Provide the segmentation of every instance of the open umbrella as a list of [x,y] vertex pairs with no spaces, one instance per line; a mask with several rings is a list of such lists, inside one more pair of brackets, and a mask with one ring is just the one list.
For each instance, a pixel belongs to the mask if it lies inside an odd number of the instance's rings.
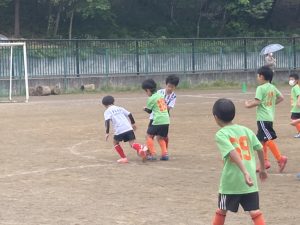
[[285,47],[279,44],[271,44],[266,46],[261,50],[260,55],[264,55],[278,51],[284,48]]

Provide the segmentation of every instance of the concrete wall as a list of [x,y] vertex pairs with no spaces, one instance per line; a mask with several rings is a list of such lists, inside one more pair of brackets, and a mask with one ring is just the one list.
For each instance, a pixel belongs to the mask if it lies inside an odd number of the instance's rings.
[[[72,90],[79,89],[81,85],[88,84],[95,84],[96,90],[108,86],[113,88],[117,88],[136,87],[141,85],[142,81],[148,78],[153,78],[156,82],[162,86],[164,85],[165,79],[169,74],[136,75],[106,76],[92,76],[70,77],[31,78],[29,81],[29,87],[35,87],[40,85],[55,86],[59,86],[64,89],[68,90]],[[239,84],[243,82],[254,85],[256,84],[256,71],[232,71],[220,72],[216,71],[214,72],[210,71],[208,72],[195,73],[185,74],[177,74],[180,78],[182,83],[184,82],[189,85],[211,84],[217,81],[221,81],[235,83]],[[300,71],[277,71],[274,76],[274,81],[277,83],[283,83],[287,82],[289,74],[293,72],[300,74]],[[14,94],[23,89],[24,80],[16,80],[13,85],[14,87]],[[0,82],[0,86],[3,94],[9,87],[9,80],[3,78]]]

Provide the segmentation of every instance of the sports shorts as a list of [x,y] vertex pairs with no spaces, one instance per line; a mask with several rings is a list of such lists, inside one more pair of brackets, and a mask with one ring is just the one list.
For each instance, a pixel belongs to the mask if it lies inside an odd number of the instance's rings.
[[133,130],[131,130],[126,132],[125,132],[118,135],[114,135],[114,140],[118,141],[119,142],[123,141],[125,142],[133,140],[137,139],[136,138]]
[[254,193],[240,194],[219,194],[218,201],[218,208],[222,209],[223,210],[228,210],[232,212],[238,212],[239,205],[241,205],[244,210],[245,211],[249,211],[258,210],[259,208],[259,196],[258,192],[252,192]]
[[291,113],[291,119],[294,120],[300,119],[300,113]]
[[267,142],[265,141],[276,139],[277,137],[275,130],[273,128],[273,122],[267,121],[257,121],[258,132],[257,133],[257,138],[262,142]]
[[167,137],[168,136],[169,124],[159,125],[155,125],[151,124],[149,127],[148,125],[147,134],[155,136]]

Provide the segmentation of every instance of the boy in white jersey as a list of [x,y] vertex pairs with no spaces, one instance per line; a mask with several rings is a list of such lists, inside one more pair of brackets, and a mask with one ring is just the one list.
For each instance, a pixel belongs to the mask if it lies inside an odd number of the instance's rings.
[[131,113],[122,107],[114,106],[114,98],[111,96],[106,96],[102,99],[102,103],[106,109],[104,114],[106,133],[105,139],[108,140],[110,128],[110,122],[112,123],[114,130],[114,138],[113,143],[115,149],[121,158],[116,162],[121,163],[128,163],[128,160],[120,144],[121,141],[128,142],[132,148],[136,150],[139,155],[144,159],[146,158],[147,147],[135,142],[135,136],[134,131],[136,128],[134,119]]
[[[166,103],[169,114],[170,114],[171,108],[172,110],[175,106],[176,100],[176,96],[175,92],[174,92],[179,83],[179,77],[178,77],[175,75],[169,75],[166,79],[165,84],[166,82],[166,87],[163,89],[158,90],[157,93],[163,95]],[[149,119],[150,119],[149,126],[152,124],[153,120],[153,113],[151,113]],[[167,137],[165,138],[166,146],[168,149],[169,138]]]
[[256,176],[256,165],[255,154],[256,152],[262,169],[259,172],[259,176],[262,181],[267,178],[267,174],[265,170],[264,157],[261,143],[255,135],[249,128],[236,124],[232,122],[235,116],[235,106],[231,100],[222,98],[216,101],[213,107],[213,113],[216,123],[222,128],[215,134],[215,139],[223,160],[223,166],[219,189],[218,208],[212,222],[213,225],[224,225],[226,215],[228,211],[237,212],[240,205],[249,213],[253,221],[254,225],[265,225],[265,221],[263,217],[262,213],[259,209],[259,199],[258,184]]

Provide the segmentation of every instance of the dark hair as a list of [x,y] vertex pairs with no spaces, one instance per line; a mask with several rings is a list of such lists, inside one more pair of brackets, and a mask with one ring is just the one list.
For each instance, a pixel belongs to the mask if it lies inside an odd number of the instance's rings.
[[142,84],[142,89],[145,90],[149,89],[151,93],[157,92],[156,91],[157,86],[154,80],[152,79],[146,79],[148,80],[144,80]]
[[295,79],[295,80],[299,80],[299,75],[295,73],[291,74],[288,76],[291,77]]
[[102,103],[104,106],[113,105],[114,103],[114,98],[111,96],[105,96],[104,98],[103,96]]
[[169,84],[171,84],[175,86],[176,87],[178,85],[179,81],[179,77],[178,77],[175,75],[169,75],[166,79],[166,85]]
[[271,84],[273,77],[273,72],[271,68],[267,66],[262,66],[262,67],[258,69],[257,73],[260,75],[264,76],[264,78],[265,80],[270,82]]
[[215,116],[219,119],[224,122],[230,122],[234,119],[235,115],[235,108],[234,104],[231,100],[223,98],[222,98],[220,99],[219,99],[214,103],[213,110],[212,109],[214,117]]

